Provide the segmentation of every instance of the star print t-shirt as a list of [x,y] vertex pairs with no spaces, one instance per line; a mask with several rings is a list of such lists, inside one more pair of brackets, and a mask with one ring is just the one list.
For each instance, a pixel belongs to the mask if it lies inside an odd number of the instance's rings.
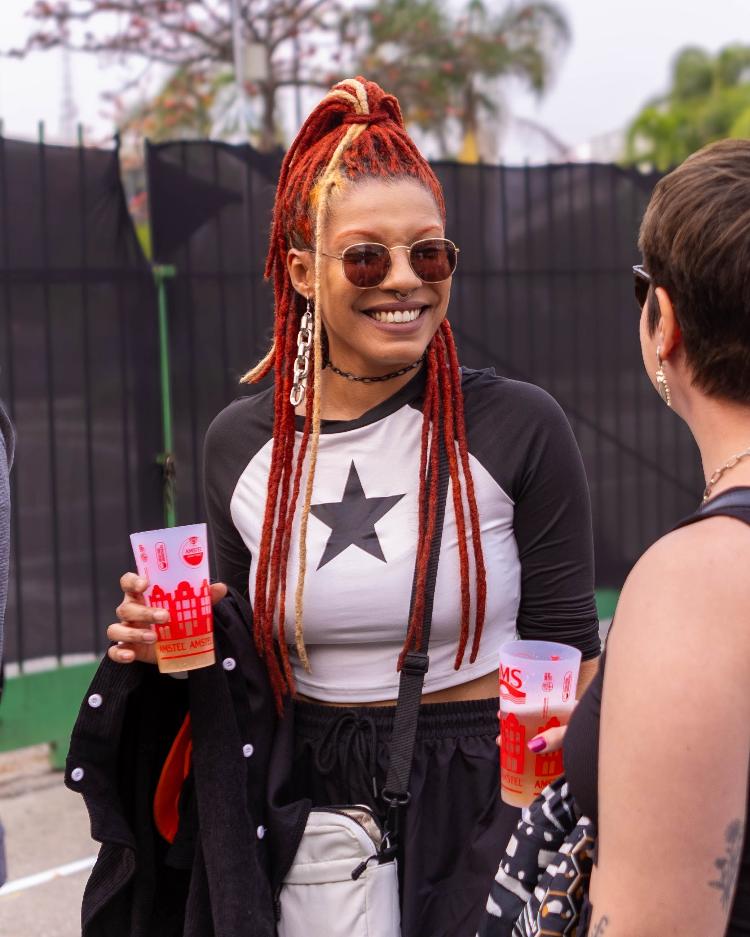
[[[428,693],[475,679],[497,669],[499,645],[514,637],[562,641],[581,648],[585,660],[599,654],[598,624],[593,595],[593,551],[588,490],[580,456],[568,422],[553,398],[535,386],[498,377],[492,370],[461,372],[470,464],[476,492],[487,578],[486,622],[477,659],[454,670],[460,618],[460,582],[456,524],[451,491],[447,498],[430,641],[430,664],[423,691]],[[398,691],[397,660],[405,639],[416,554],[420,449],[424,374],[419,374],[387,400],[353,421],[323,421],[308,525],[303,627],[311,671],[304,671],[294,651],[294,596],[297,580],[300,493],[289,553],[285,631],[299,693],[330,702],[361,702],[394,699]],[[205,448],[206,498],[218,577],[253,598],[272,447],[273,394],[270,390],[237,400],[220,413],[209,428]],[[473,622],[475,596],[473,554],[469,546]]]

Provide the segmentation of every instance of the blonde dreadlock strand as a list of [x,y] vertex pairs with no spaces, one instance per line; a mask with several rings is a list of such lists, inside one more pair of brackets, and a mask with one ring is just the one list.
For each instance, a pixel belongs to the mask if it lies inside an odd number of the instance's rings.
[[[302,665],[309,671],[309,662],[304,641],[303,612],[303,601],[307,555],[307,532],[320,437],[320,422],[322,359],[322,323],[320,293],[322,258],[319,248],[322,241],[322,231],[327,208],[329,192],[343,152],[365,129],[364,123],[350,126],[336,149],[319,183],[319,193],[314,232],[315,241],[314,280],[314,321],[313,344],[314,351],[312,423],[309,446],[310,460],[306,479],[304,501],[300,520],[298,574],[295,598],[295,646]],[[330,94],[341,96],[336,91]]]

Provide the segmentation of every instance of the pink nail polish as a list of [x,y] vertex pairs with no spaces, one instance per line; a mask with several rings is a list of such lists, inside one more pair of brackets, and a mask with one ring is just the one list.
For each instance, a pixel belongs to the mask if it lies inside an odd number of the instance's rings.
[[546,747],[546,741],[541,737],[539,738],[535,738],[530,741],[527,746],[532,752],[537,753],[543,751]]

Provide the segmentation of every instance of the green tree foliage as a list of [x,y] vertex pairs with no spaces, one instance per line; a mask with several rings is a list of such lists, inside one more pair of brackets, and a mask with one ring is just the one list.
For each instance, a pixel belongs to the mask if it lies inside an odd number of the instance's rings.
[[670,88],[667,93],[648,102],[628,128],[626,158],[628,162],[646,165],[665,171],[683,161],[689,155],[708,143],[727,137],[750,137],[750,46],[734,44],[713,55],[697,47],[688,47],[680,52],[673,63]]
[[571,35],[563,12],[552,2],[487,2],[472,0],[459,8],[442,0],[380,0],[365,14],[369,25],[365,46],[359,49],[360,70],[399,97],[406,120],[438,139],[444,156],[452,155],[449,139],[450,124],[458,124],[463,139],[501,121],[503,98],[499,84],[503,79],[516,78],[541,95],[547,89]]

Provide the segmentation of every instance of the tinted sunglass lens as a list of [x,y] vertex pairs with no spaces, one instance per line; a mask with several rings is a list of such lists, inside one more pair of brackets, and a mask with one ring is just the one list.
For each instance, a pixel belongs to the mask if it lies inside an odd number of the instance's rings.
[[422,281],[430,283],[440,282],[449,278],[456,268],[457,256],[455,245],[450,241],[443,239],[426,239],[413,244],[410,250],[410,263],[415,273]]
[[347,248],[343,253],[342,258],[345,275],[352,284],[360,288],[368,288],[376,286],[384,280],[390,268],[390,254],[385,246],[373,243],[357,245]]

